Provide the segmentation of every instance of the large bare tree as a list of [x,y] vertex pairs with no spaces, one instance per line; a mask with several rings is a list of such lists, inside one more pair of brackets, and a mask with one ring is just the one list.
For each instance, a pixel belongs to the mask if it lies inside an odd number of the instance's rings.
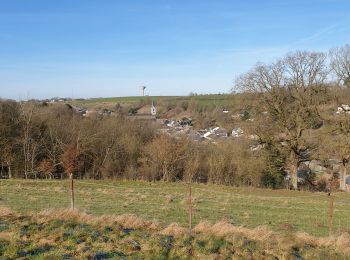
[[32,122],[36,111],[36,107],[35,103],[27,102],[21,102],[20,105],[21,120],[23,125],[22,130],[22,138],[21,142],[23,151],[24,165],[24,176],[26,180],[29,176],[29,174],[34,172],[34,162],[36,158],[38,151],[38,145],[36,141],[35,143],[34,137],[35,127],[36,125]]
[[[286,167],[289,171],[294,189],[298,189],[298,179],[297,174],[300,163],[305,159],[305,155],[309,151],[310,147],[305,138],[304,134],[306,130],[319,126],[321,121],[318,111],[318,106],[324,97],[325,89],[323,86],[327,77],[326,57],[325,53],[315,52],[299,51],[287,54],[286,56],[270,64],[258,64],[248,72],[240,76],[236,81],[236,87],[244,91],[257,92],[260,96],[259,110],[267,113],[262,123],[274,127],[273,136],[264,136],[269,139],[268,142],[284,152],[287,158],[287,163]],[[260,140],[264,142],[268,140]]]
[[338,83],[345,86],[350,87],[350,45],[348,44],[344,46],[331,49],[329,53],[330,59],[330,64],[333,72],[335,73]]
[[[350,158],[350,116],[347,111],[343,110],[340,114],[335,116],[332,120],[332,131],[327,139],[332,143],[327,146],[329,147],[323,148],[327,153],[328,157],[332,155],[340,159],[340,166],[341,164],[339,175],[340,173],[339,180],[339,189],[345,191],[346,189],[346,181],[348,173],[347,170]],[[323,146],[328,145],[323,139]]]

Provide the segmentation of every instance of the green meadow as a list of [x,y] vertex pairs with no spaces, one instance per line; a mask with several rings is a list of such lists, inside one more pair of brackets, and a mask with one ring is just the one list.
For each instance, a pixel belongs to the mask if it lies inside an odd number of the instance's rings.
[[[200,184],[192,184],[193,200],[193,225],[205,220],[214,223],[224,220],[236,226],[254,228],[263,225],[275,231],[286,232],[304,231],[315,236],[328,236],[329,210],[329,198],[327,193],[303,192],[283,190],[274,190],[251,188],[240,188],[224,186]],[[183,183],[147,182],[135,181],[109,181],[77,180],[75,184],[75,199],[76,207],[79,211],[96,216],[105,215],[112,215],[133,214],[145,220],[156,220],[163,225],[168,225],[175,222],[187,228],[188,222],[188,186]],[[69,207],[70,201],[67,181],[49,180],[0,180],[0,206],[7,207],[19,213],[27,214],[32,212],[36,213],[46,209],[65,209]],[[350,227],[350,194],[338,192],[334,196],[333,229],[335,233],[349,232]]]

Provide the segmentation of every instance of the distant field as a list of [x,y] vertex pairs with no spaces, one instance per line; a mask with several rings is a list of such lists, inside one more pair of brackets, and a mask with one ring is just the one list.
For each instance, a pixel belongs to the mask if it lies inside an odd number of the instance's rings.
[[[193,186],[194,206],[194,225],[202,220],[207,220],[213,223],[225,219],[236,225],[252,228],[261,225],[266,225],[276,231],[305,231],[316,236],[323,236],[328,234],[329,197],[324,193],[298,192],[283,190],[273,190],[242,188],[199,184]],[[131,213],[148,220],[156,219],[163,224],[168,224],[176,222],[186,226],[188,222],[186,198],[187,189],[184,183],[164,183],[93,181],[89,181],[76,181],[76,204],[78,209],[94,215]],[[35,212],[48,208],[63,209],[69,207],[69,198],[67,181],[0,180],[0,205],[5,206],[22,213]],[[334,230],[344,232],[350,231],[350,195],[343,193],[335,193]]]
[[221,105],[226,106],[232,103],[232,95],[226,94],[215,94],[209,95],[187,96],[147,96],[143,97],[139,96],[129,97],[121,97],[99,98],[95,98],[79,101],[74,101],[75,104],[85,105],[89,105],[108,104],[118,104],[116,103],[125,104],[129,104],[131,105],[136,104],[143,100],[150,101],[155,100],[153,101],[158,102],[165,101],[171,103],[175,103],[181,101],[190,101],[192,100],[204,105],[208,104],[215,105]]

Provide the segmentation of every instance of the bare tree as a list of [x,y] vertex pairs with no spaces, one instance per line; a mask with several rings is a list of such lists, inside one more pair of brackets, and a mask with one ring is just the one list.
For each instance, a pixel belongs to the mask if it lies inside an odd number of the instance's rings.
[[344,110],[341,114],[336,116],[333,120],[333,130],[331,134],[332,138],[332,143],[331,145],[333,152],[329,153],[334,155],[340,158],[341,168],[340,172],[339,185],[339,189],[345,191],[346,187],[347,170],[350,158],[350,115]]
[[348,87],[350,87],[350,46],[349,44],[345,45],[346,46],[331,49],[329,53],[330,59],[330,63],[332,70],[335,74],[337,78],[339,84],[342,84]]
[[4,167],[8,168],[6,173],[8,178],[12,178],[13,175],[12,170],[12,165],[17,159],[16,155],[18,152],[18,147],[17,143],[20,135],[20,128],[21,130],[19,108],[16,102],[12,101],[0,101],[0,152],[0,161],[1,171]]
[[72,144],[70,144],[65,146],[65,148],[64,152],[61,157],[61,161],[66,171],[69,176],[70,189],[71,197],[71,207],[73,210],[75,206],[74,195],[74,174],[78,173],[81,170],[82,166],[82,162],[80,158],[81,154],[78,145]]
[[49,179],[53,179],[53,175],[54,167],[53,163],[49,160],[47,159],[43,159],[39,164],[37,167],[37,170],[45,175],[46,179],[49,178]]
[[[260,105],[259,110],[267,112],[267,117],[261,122],[274,127],[275,133],[273,138],[269,137],[273,144],[287,154],[287,168],[291,174],[293,188],[298,189],[298,179],[297,174],[299,165],[304,158],[305,154],[310,148],[304,137],[305,130],[317,127],[321,122],[317,107],[322,101],[326,92],[323,84],[327,77],[326,54],[317,52],[304,52],[298,51],[289,54],[273,63],[267,65],[263,64],[259,64],[247,73],[240,76],[236,82],[236,86],[244,91],[254,92],[260,94]],[[267,140],[260,140],[264,142]]]
[[186,153],[189,142],[184,139],[177,140],[165,135],[161,135],[155,139],[144,147],[143,152],[143,156],[140,161],[144,167],[144,171],[149,172],[149,178],[153,180],[175,181],[181,178],[186,157]]
[[192,183],[195,179],[196,176],[200,170],[201,164],[201,159],[199,154],[196,149],[192,149],[192,151],[187,155],[187,159],[184,166],[184,175],[183,180],[189,183]]
[[21,119],[23,123],[22,140],[22,147],[24,159],[24,177],[27,179],[29,176],[29,172],[33,172],[34,166],[34,161],[37,150],[37,146],[35,142],[32,137],[33,131],[33,118],[35,110],[35,104],[33,103],[28,102],[24,103],[20,103],[20,105]]

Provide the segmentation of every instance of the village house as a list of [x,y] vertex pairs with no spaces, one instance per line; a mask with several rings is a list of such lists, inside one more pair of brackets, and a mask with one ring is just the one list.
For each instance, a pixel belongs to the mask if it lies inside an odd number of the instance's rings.
[[204,134],[203,133],[203,137],[209,140],[217,139],[222,138],[227,138],[228,136],[228,131],[226,129],[218,127],[214,127],[216,128],[212,128]]
[[346,113],[350,113],[350,105],[343,104],[341,105],[337,108],[336,114]]
[[235,138],[242,136],[244,133],[244,132],[241,128],[236,128],[232,130],[232,137],[236,137]]

